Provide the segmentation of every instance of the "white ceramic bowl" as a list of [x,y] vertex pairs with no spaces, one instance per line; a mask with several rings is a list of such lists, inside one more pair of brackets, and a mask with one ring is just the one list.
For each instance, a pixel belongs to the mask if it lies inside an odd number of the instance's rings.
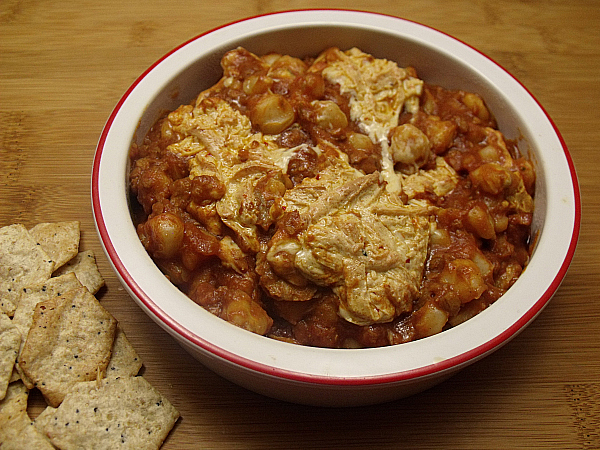
[[[92,201],[97,230],[108,257],[126,289],[143,310],[203,364],[235,383],[268,396],[299,403],[335,406],[371,404],[408,396],[437,384],[462,368],[493,352],[513,338],[539,314],[558,288],[572,259],[578,237],[580,217],[579,193],[574,168],[566,147],[552,121],[531,94],[511,75],[477,50],[447,35],[422,25],[390,16],[354,11],[313,10],[284,12],[256,17],[230,24],[194,38],[163,57],[138,78],[117,104],[102,133],[94,160],[92,180]],[[540,234],[527,270],[501,299],[477,316],[452,329],[422,340],[390,347],[367,349],[328,349],[307,347],[281,342],[247,332],[212,315],[191,301],[163,276],[139,241],[129,213],[127,187],[128,153],[132,139],[140,140],[160,114],[194,98],[200,91],[216,82],[221,77],[220,60],[225,51],[242,45],[258,55],[273,51],[296,56],[315,55],[331,45],[344,49],[355,46],[378,57],[394,60],[401,66],[414,65],[422,79],[445,87],[476,92],[483,96],[506,137],[518,140],[534,161],[537,177],[533,231]]]

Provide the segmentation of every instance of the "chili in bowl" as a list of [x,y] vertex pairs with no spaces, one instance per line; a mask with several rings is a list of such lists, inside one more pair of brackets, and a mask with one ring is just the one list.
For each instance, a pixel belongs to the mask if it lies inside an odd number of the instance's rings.
[[570,158],[555,126],[532,96],[508,73],[474,49],[430,28],[393,17],[350,11],[295,11],[257,17],[226,26],[193,39],[164,57],[138,79],[114,110],[98,145],[92,182],[94,212],[102,243],[122,282],[142,309],[208,367],[243,386],[277,398],[309,404],[348,405],[381,402],[423,390],[505,344],[531,321],[552,297],[570,262],[577,238],[580,211],[577,184]]

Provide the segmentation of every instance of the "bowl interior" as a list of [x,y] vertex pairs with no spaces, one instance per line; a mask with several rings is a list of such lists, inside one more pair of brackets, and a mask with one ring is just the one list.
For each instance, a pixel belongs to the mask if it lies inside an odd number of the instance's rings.
[[[283,377],[327,383],[372,383],[413,378],[451,369],[472,362],[497,348],[512,338],[540,312],[558,287],[571,259],[577,237],[578,211],[577,187],[570,158],[559,134],[544,111],[522,85],[492,61],[474,49],[444,34],[415,23],[382,15],[345,11],[297,11],[257,17],[223,27],[189,41],[160,60],[141,76],[120,101],[107,124],[98,146],[92,183],[94,212],[101,239],[111,262],[131,295],[149,315],[176,338],[214,357],[222,358],[246,368]],[[221,76],[220,60],[224,52],[240,45],[257,54],[275,52],[297,56],[316,55],[327,47],[358,48],[377,57],[395,61],[401,66],[415,66],[420,79],[449,88],[476,92],[482,95],[507,138],[518,140],[519,146],[535,163],[537,176],[533,233],[539,237],[529,266],[514,286],[494,305],[462,325],[428,338],[394,347],[352,350],[317,349],[279,342],[241,330],[213,316],[195,304],[179,291],[161,274],[139,242],[128,211],[127,198],[127,156],[132,139],[140,141],[154,122],[164,113],[190,101],[202,90],[214,84]],[[552,173],[552,183],[546,183]]]

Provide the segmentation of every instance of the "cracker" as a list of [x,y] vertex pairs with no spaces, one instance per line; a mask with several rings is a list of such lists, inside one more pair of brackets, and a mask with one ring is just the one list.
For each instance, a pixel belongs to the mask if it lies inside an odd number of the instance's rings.
[[31,326],[33,314],[36,304],[54,297],[60,297],[69,291],[82,288],[82,285],[73,272],[60,276],[51,278],[42,283],[24,287],[21,293],[19,301],[19,305],[15,311],[13,318],[13,323],[20,331],[25,340]]
[[15,368],[14,366],[13,371],[11,377],[9,381],[9,384],[19,380],[21,380],[21,378],[16,368],[17,365],[15,363]]
[[36,421],[36,426],[58,447],[65,450],[82,448],[99,449],[158,449],[162,444],[179,417],[179,413],[167,399],[163,396],[142,377],[127,377],[123,378],[107,379],[96,382],[79,383],[72,388],[58,408],[42,413]]
[[57,270],[54,274],[56,276],[68,273],[74,273],[83,285],[87,287],[89,291],[93,294],[97,293],[100,288],[105,284],[104,280],[100,273],[96,264],[95,256],[93,251],[89,250],[87,251],[79,252],[74,258]]
[[104,376],[106,368],[110,359],[116,326],[116,320],[101,306],[97,300],[86,288],[82,287],[68,292],[64,295],[38,303],[35,308],[32,325],[19,359],[19,365],[25,374],[42,393],[51,406],[58,406],[71,386],[79,382],[92,380]]
[[27,413],[28,390],[22,383],[17,382],[10,385],[5,399],[0,404],[0,446],[3,450],[20,449],[52,450],[54,447],[50,442],[34,425]]
[[22,224],[15,224],[0,228],[0,310],[12,316],[18,304],[20,292],[24,286],[42,282],[51,277],[54,267],[54,262],[34,239]]
[[120,326],[117,326],[112,351],[111,358],[106,370],[106,376],[111,378],[118,377],[128,377],[137,375],[142,366],[142,362],[139,356],[127,338]]
[[55,450],[56,447],[53,446],[47,437],[42,434],[36,427],[34,422],[30,421],[14,436],[11,435],[6,441],[4,441],[1,447],[2,450],[21,450],[25,449],[46,450]]
[[[42,283],[24,288],[21,293],[18,306],[15,311],[13,318],[13,323],[19,330],[22,338],[19,350],[19,354],[21,353],[33,320],[33,315],[36,304],[54,297],[60,297],[70,290],[82,288],[81,284],[74,274],[70,273],[65,275],[51,278]],[[30,389],[34,387],[33,383],[24,373],[20,366],[17,364],[16,369],[26,386]]]
[[[81,448],[160,448],[180,415],[169,401],[138,374],[142,366],[141,359],[112,315],[101,306],[94,295],[104,284],[92,251],[79,252],[80,222],[40,223],[28,231],[21,223],[0,228],[0,447],[4,450],[31,448],[43,450]],[[33,423],[27,413],[28,390],[36,387],[43,395],[49,405]]]
[[6,441],[15,437],[19,432],[23,428],[30,422],[27,412],[28,389],[20,382],[16,382],[9,385],[5,398],[0,403],[0,446]]
[[77,255],[79,247],[80,237],[80,221],[71,221],[69,222],[39,223],[29,230],[33,238],[41,245],[44,250],[55,262],[54,270],[60,267]]
[[15,362],[19,349],[21,341],[21,335],[18,329],[13,324],[11,319],[5,313],[0,313],[0,401],[4,398],[12,375]]

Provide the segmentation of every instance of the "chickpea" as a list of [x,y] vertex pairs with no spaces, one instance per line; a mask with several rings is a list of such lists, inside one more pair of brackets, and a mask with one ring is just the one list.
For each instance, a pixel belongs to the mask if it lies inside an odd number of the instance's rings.
[[287,55],[283,55],[270,61],[268,75],[270,78],[278,80],[286,80],[291,81],[304,74],[307,69],[307,65],[300,59]]
[[506,290],[513,285],[516,280],[520,275],[522,271],[522,267],[516,263],[509,263],[502,274],[496,279],[495,284],[496,287]]
[[431,238],[431,244],[442,247],[446,247],[451,245],[451,239],[449,234],[447,230],[441,228],[437,228],[431,232],[430,240]]
[[282,55],[277,53],[269,53],[267,54],[260,57],[260,58],[263,62],[269,66],[270,66],[283,56]]
[[501,233],[505,231],[508,227],[508,225],[509,221],[507,216],[505,215],[502,215],[494,217],[494,226],[496,233]]
[[428,302],[413,315],[415,319],[413,325],[418,337],[427,337],[441,332],[447,321],[449,316],[447,312],[440,309],[433,304]]
[[480,297],[483,292],[488,288],[479,268],[474,261],[467,259],[456,259],[448,264],[448,265],[442,272],[440,276],[440,280],[451,288],[462,304],[467,303]]
[[302,249],[299,243],[292,239],[286,239],[278,242],[270,248],[266,256],[270,266],[274,273],[280,277],[296,286],[304,287],[308,284],[307,280],[295,265],[295,260],[296,254]]
[[371,140],[367,135],[361,133],[351,132],[347,138],[350,145],[356,149],[370,151],[372,151],[375,146]]
[[189,282],[191,277],[191,272],[184,267],[180,262],[173,260],[159,260],[158,263],[159,266],[162,271],[173,284],[177,286],[181,286]]
[[266,134],[279,134],[291,125],[295,120],[295,113],[293,108],[289,102],[281,95],[277,94],[265,94],[249,112],[249,116],[253,124],[262,132]]
[[348,144],[343,151],[348,155],[350,164],[355,168],[360,170],[366,174],[369,174],[381,169],[381,147],[377,144],[373,143],[367,135],[355,132],[348,132],[346,135],[346,143]]
[[194,283],[194,285],[189,294],[191,299],[198,304],[208,309],[214,306],[218,299],[215,293],[216,289],[210,282],[206,281],[199,281]]
[[181,253],[181,262],[183,267],[189,271],[193,271],[199,264],[205,260],[205,258],[194,251],[184,246]]
[[348,120],[346,116],[335,102],[328,100],[322,101],[315,101],[311,103],[316,113],[316,123],[321,127],[328,130],[332,130],[344,128],[348,126]]
[[500,161],[500,154],[497,148],[492,145],[487,145],[479,150],[479,154],[481,158],[484,162],[491,163]]
[[495,239],[495,229],[494,222],[486,207],[480,205],[476,205],[468,211],[467,218],[468,222],[478,235],[484,239]]
[[223,232],[223,223],[217,211],[214,203],[206,205],[198,204],[192,201],[186,206],[186,211],[195,219],[204,226],[205,229],[210,233],[214,235],[221,235]]
[[222,310],[221,317],[227,321],[239,327],[258,334],[262,335],[266,334],[272,325],[272,320],[265,311],[259,304],[252,300],[250,296],[240,290],[235,290],[235,295],[228,296]]
[[536,179],[535,170],[532,163],[524,158],[520,158],[516,160],[516,165],[518,169],[525,186],[526,191],[531,195],[533,195],[535,190],[535,183]]
[[428,138],[424,133],[412,124],[404,124],[395,128],[392,133],[391,140],[391,150],[394,162],[407,166],[412,166],[421,167],[429,160],[431,153],[431,146]]
[[255,74],[245,79],[243,83],[243,90],[245,94],[249,95],[253,95],[262,94],[268,91],[268,90],[272,84],[272,80],[269,78]]
[[168,197],[172,180],[164,171],[161,167],[151,165],[150,161],[143,158],[136,162],[135,166],[132,170],[131,177],[132,188],[137,195],[137,200],[143,207],[146,213],[150,212],[155,204]]
[[473,184],[485,192],[493,195],[497,195],[501,193],[506,189],[511,186],[511,177],[510,173],[498,164],[494,163],[486,163],[471,172],[469,176]]
[[308,72],[296,79],[293,83],[293,87],[300,95],[307,96],[314,99],[319,99],[323,97],[325,92],[325,83],[321,74],[319,73]]
[[458,127],[454,122],[446,120],[441,120],[434,116],[426,120],[424,131],[430,142],[432,151],[439,155],[446,151],[452,144],[456,136]]
[[483,277],[487,277],[491,276],[494,268],[494,266],[480,251],[476,251],[474,255],[470,258],[475,263]]
[[149,239],[149,250],[154,257],[167,259],[175,256],[180,249],[183,241],[184,231],[184,224],[181,218],[171,213],[162,213],[151,218],[146,222],[145,227],[146,232]]
[[490,114],[481,97],[476,94],[470,93],[465,93],[463,97],[462,102],[483,122],[487,122],[490,118]]
[[201,226],[188,221],[184,228],[183,242],[186,248],[202,256],[206,257],[218,254],[220,249],[220,242],[218,238],[207,231]]

